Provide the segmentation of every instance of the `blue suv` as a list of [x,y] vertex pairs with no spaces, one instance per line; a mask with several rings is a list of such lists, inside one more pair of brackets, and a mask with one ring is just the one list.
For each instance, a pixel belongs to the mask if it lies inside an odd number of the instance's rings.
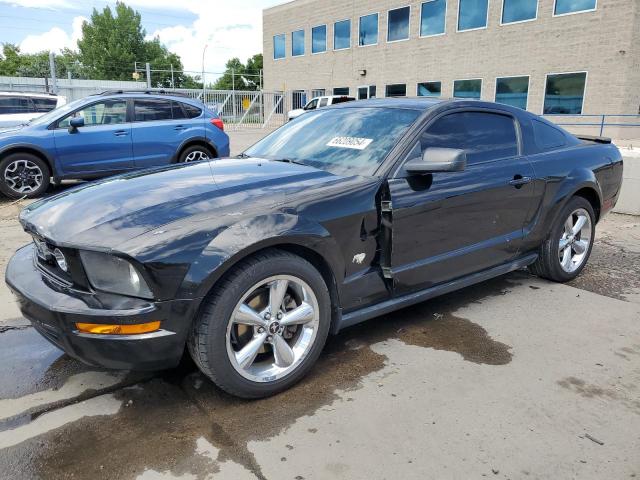
[[122,172],[178,162],[187,162],[229,156],[229,137],[225,134],[222,120],[199,101],[167,92],[149,91],[129,92],[106,92],[73,102],[52,111],[17,129],[0,132],[0,192],[11,198],[35,197],[46,191],[51,180],[56,183],[63,179],[88,179],[102,177]]

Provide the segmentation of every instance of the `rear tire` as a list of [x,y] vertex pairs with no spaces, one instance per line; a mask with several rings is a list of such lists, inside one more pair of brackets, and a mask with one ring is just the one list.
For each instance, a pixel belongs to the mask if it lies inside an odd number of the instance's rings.
[[558,282],[567,282],[577,277],[585,266],[591,253],[595,235],[595,215],[591,203],[584,198],[576,196],[571,199],[560,212],[554,224],[548,237],[541,246],[538,259],[528,268],[534,275]]
[[327,287],[321,274],[309,262],[296,255],[275,249],[260,253],[241,262],[222,280],[204,302],[200,313],[194,322],[187,344],[190,354],[202,372],[221,388],[232,395],[249,399],[267,397],[289,388],[305,376],[319,357],[328,335],[331,318],[331,302]]
[[215,157],[209,148],[202,145],[192,145],[183,150],[179,156],[178,163],[188,163],[198,161],[208,160]]

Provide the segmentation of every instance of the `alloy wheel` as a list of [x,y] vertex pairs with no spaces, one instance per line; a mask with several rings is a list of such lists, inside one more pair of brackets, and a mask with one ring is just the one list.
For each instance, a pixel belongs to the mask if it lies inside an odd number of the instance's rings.
[[4,180],[6,185],[12,190],[19,194],[29,194],[39,189],[44,181],[44,174],[39,166],[34,161],[23,159],[19,159],[13,161],[6,166],[4,173]]
[[279,275],[262,280],[249,289],[235,307],[227,327],[226,336],[227,354],[232,365],[237,372],[246,379],[257,382],[271,382],[284,377],[294,371],[308,355],[315,342],[319,326],[319,310],[317,298],[308,284],[301,279],[290,275]]
[[190,152],[185,158],[184,162],[187,163],[198,161],[207,160],[210,158],[208,153],[204,151],[199,150],[195,150],[195,151]]
[[584,209],[580,208],[572,212],[565,221],[562,234],[559,241],[558,257],[562,268],[565,272],[572,273],[579,269],[583,264],[587,256],[592,238],[593,232],[591,219],[588,212]]

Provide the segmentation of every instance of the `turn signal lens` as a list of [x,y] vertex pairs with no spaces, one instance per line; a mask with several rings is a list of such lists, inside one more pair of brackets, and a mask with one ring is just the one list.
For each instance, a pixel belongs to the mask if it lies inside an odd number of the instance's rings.
[[142,324],[120,325],[99,324],[83,323],[76,323],[76,327],[79,332],[83,333],[109,335],[131,335],[148,333],[156,331],[160,329],[160,321],[155,321]]

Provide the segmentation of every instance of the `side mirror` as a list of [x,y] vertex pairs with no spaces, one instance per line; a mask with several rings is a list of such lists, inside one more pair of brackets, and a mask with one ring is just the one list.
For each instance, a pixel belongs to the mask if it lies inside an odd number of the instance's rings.
[[69,130],[68,128],[69,133],[76,133],[78,129],[79,128],[84,126],[85,122],[83,117],[73,117],[75,118],[71,118],[69,125]]
[[405,169],[409,174],[416,175],[421,175],[438,172],[456,172],[463,171],[466,167],[467,160],[465,151],[460,149],[432,147],[426,149],[423,153],[422,158],[418,158],[408,161],[405,165]]

